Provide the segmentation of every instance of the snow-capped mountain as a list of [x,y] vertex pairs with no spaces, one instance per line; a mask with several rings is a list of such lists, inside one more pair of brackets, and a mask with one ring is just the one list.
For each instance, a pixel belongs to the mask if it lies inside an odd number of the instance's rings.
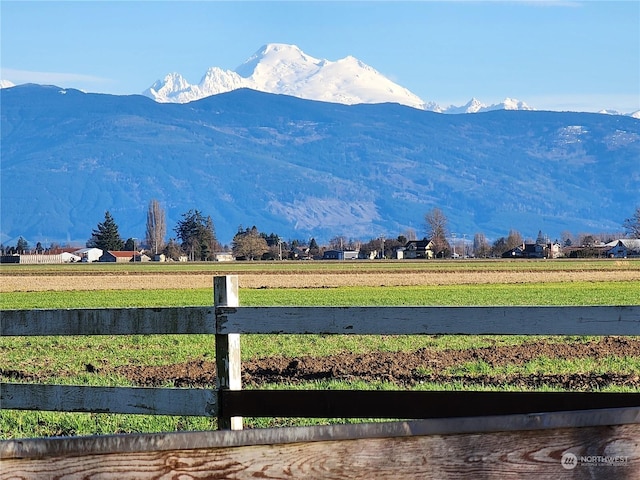
[[500,104],[487,105],[474,98],[464,106],[454,106],[442,107],[434,102],[427,103],[407,89],[393,82],[372,67],[351,56],[335,61],[315,58],[305,53],[295,45],[273,44],[265,45],[233,71],[214,67],[209,68],[198,84],[190,84],[180,73],[171,73],[156,82],[142,94],[162,103],[184,103],[241,88],[247,88],[268,93],[283,94],[305,99],[344,104],[375,103],[397,103],[419,109],[441,113],[474,113],[495,110],[534,110],[523,102],[507,98]]
[[628,114],[622,113],[616,110],[612,110],[604,109],[606,110],[601,110],[596,113],[602,114],[613,115],[620,115],[629,116],[633,118],[640,119],[640,110],[638,110],[634,112]]
[[[351,105],[360,104],[396,103],[422,110],[449,114],[476,113],[497,110],[536,110],[524,102],[508,97],[499,103],[487,105],[474,97],[463,106],[451,105],[444,107],[433,101],[426,102],[406,88],[395,83],[370,66],[352,56],[333,61],[312,57],[295,45],[272,43],[261,48],[234,70],[224,70],[218,67],[210,67],[198,84],[190,84],[180,73],[169,73],[142,93],[160,103],[186,103],[214,95],[244,88],[270,93],[288,95],[304,99]],[[640,111],[628,115],[636,118],[640,118]],[[603,113],[624,115],[617,112],[603,111]]]
[[189,84],[179,73],[172,73],[154,83],[143,94],[159,102],[185,103],[213,95],[241,88],[246,88],[270,93],[283,94],[306,99],[345,104],[374,103],[397,103],[425,110],[425,102],[407,89],[393,82],[371,67],[351,56],[335,61],[315,58],[306,54],[295,45],[279,44],[268,44],[263,47],[233,71],[225,70],[215,67],[209,69],[198,84]]
[[453,105],[443,108],[435,104],[430,104],[431,108],[426,109],[440,113],[458,114],[465,113],[474,113],[491,111],[496,110],[536,110],[524,102],[510,98],[505,98],[502,103],[487,105],[475,98],[472,98],[468,103],[462,106],[457,106]]

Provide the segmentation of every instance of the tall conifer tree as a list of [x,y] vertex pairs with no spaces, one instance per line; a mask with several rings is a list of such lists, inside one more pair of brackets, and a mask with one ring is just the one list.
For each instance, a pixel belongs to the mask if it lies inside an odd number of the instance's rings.
[[115,222],[109,211],[106,211],[104,222],[98,224],[96,229],[94,229],[91,239],[87,243],[87,247],[94,247],[106,251],[110,250],[115,251],[123,250],[124,243],[119,233],[117,224]]

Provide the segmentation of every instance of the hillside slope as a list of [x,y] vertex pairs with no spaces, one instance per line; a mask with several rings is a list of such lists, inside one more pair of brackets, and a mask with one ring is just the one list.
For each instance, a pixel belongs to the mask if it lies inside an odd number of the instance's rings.
[[221,242],[229,242],[239,225],[255,225],[262,231],[277,233],[287,239],[328,238],[335,235],[366,239],[383,234],[395,237],[409,227],[424,235],[424,212],[439,206],[449,218],[451,230],[468,238],[480,230],[490,238],[507,234],[512,227],[532,237],[540,230],[555,238],[562,231],[617,231],[640,201],[640,121],[629,117],[594,114],[529,111],[498,111],[469,115],[442,115],[393,104],[351,106],[319,102],[241,89],[186,104],[161,104],[143,96],[110,96],[32,85],[1,89],[1,238],[6,244],[21,235],[31,241],[86,241],[109,209],[125,237],[144,238],[146,208],[150,199],[156,198],[167,208],[169,233],[183,212],[195,208],[212,217]]

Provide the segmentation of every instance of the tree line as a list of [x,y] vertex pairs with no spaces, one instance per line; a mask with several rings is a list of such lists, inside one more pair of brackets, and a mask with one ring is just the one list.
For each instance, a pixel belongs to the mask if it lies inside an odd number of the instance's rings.
[[[182,215],[173,230],[176,235],[165,242],[167,234],[166,213],[158,201],[153,198],[147,208],[145,238],[129,238],[125,241],[120,235],[118,226],[110,212],[106,210],[103,222],[98,223],[85,245],[107,251],[145,251],[150,254],[163,254],[168,258],[176,260],[183,256],[192,261],[209,261],[214,259],[216,253],[225,249],[217,239],[213,219],[195,208]],[[299,240],[284,241],[278,234],[260,232],[256,226],[245,228],[239,226],[231,244],[232,253],[237,260],[272,260],[319,256],[326,250],[358,250],[366,258],[392,258],[394,252],[409,241],[418,239],[415,231],[410,229],[394,238],[377,237],[365,242],[341,236],[332,237],[326,246],[319,246],[313,237],[308,244]],[[533,240],[525,240],[519,231],[514,230],[490,243],[483,233],[475,233],[467,243],[466,235],[461,239],[451,232],[448,225],[448,219],[441,209],[433,208],[424,215],[425,233],[424,240],[430,240],[435,258],[471,255],[477,257],[500,256],[504,253]],[[615,234],[580,234],[575,236],[569,232],[563,232],[561,238],[554,241],[565,247],[576,245],[592,247],[598,243],[605,243],[616,238]],[[640,205],[623,223],[624,235],[631,238],[640,238]],[[0,246],[2,254],[21,254],[30,251],[25,238],[20,237],[15,247]],[[550,241],[540,230],[534,243],[547,245]],[[44,248],[39,241],[34,250],[38,253],[44,253]]]

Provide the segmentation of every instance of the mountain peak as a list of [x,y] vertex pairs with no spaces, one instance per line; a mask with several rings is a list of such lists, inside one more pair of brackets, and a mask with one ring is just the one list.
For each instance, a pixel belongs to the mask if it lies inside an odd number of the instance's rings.
[[305,99],[343,104],[376,103],[396,103],[419,109],[443,113],[474,113],[495,110],[534,110],[523,102],[508,97],[501,103],[487,106],[474,97],[464,106],[441,107],[434,102],[427,103],[406,88],[393,82],[374,68],[351,55],[334,61],[316,58],[307,54],[296,45],[280,43],[269,43],[264,45],[233,71],[214,67],[209,68],[198,84],[190,84],[177,73],[169,74],[162,80],[157,81],[143,93],[159,102],[184,103],[241,88],[246,88],[274,94],[283,94]]
[[306,99],[345,104],[372,103],[397,103],[421,109],[425,108],[424,101],[405,88],[393,82],[373,68],[352,56],[335,61],[315,58],[302,51],[298,46],[279,43],[265,44],[233,71],[211,67],[198,85],[177,82],[173,77],[158,81],[143,93],[159,102],[183,103],[240,88],[247,88],[269,93],[284,94]]
[[[276,43],[271,43],[263,46],[258,50],[243,63],[235,69],[236,73],[245,78],[249,78],[258,72],[258,74],[264,73],[269,74],[276,71],[282,71],[297,65],[316,64],[318,60],[305,54],[300,48],[295,45]],[[263,70],[263,72],[258,71]]]

